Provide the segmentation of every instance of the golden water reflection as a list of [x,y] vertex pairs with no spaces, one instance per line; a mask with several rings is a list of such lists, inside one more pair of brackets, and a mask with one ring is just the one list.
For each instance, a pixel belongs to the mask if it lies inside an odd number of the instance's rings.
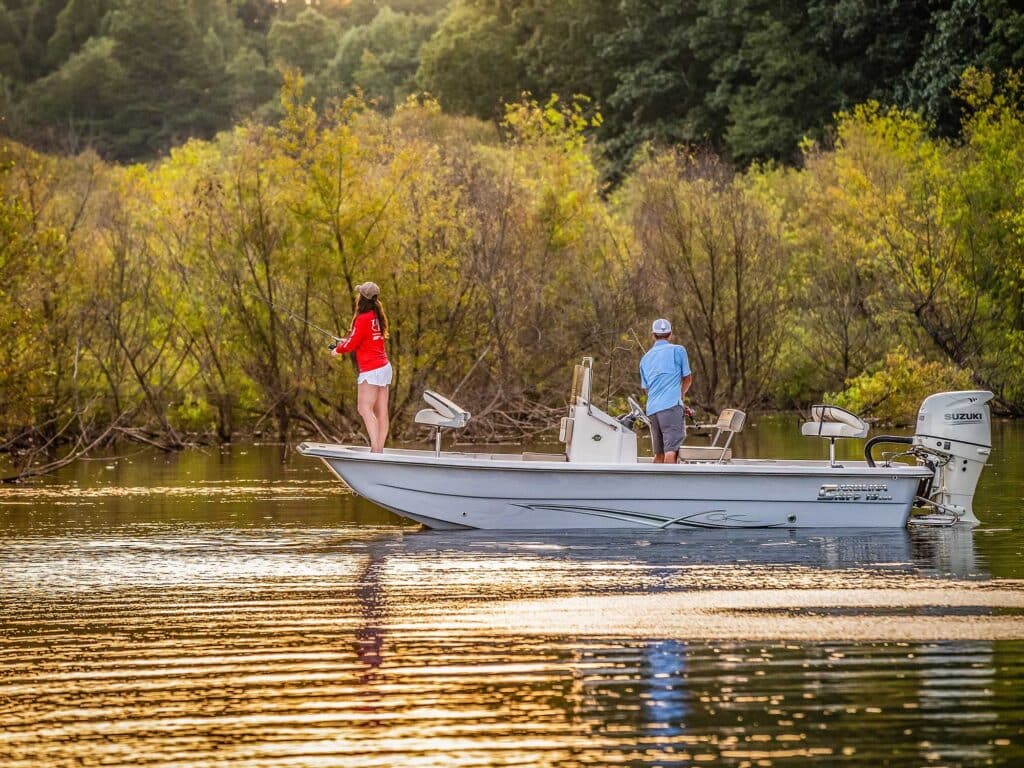
[[[918,545],[910,534],[750,534],[739,544],[717,535],[523,537],[410,534],[389,530],[284,528],[141,535],[7,539],[0,560],[0,751],[5,766],[102,764],[159,766],[668,765],[943,764],[1011,764],[1024,758],[1024,643],[1021,638],[1024,587],[1018,579],[992,579],[976,568],[949,578],[913,557],[914,546],[949,552],[951,532],[927,532]],[[890,627],[889,639],[860,632],[862,627]]]
[[315,462],[282,463],[279,446],[79,464],[49,483],[0,491],[0,767],[31,766],[586,766],[1022,765],[1024,756],[1024,538],[1020,523],[1024,431],[1005,428],[982,501],[986,525],[977,530],[863,531],[626,532],[570,535],[419,533],[333,484]]

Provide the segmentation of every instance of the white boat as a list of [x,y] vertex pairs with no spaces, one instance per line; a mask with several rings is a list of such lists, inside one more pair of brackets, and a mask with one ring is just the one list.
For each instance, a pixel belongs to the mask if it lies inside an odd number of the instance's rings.
[[[682,446],[677,464],[654,464],[650,458],[638,457],[635,423],[645,418],[634,400],[631,413],[617,420],[591,403],[592,360],[587,357],[575,372],[568,416],[562,419],[560,434],[565,453],[502,454],[485,451],[441,451],[441,430],[465,427],[471,414],[446,398],[429,391],[423,396],[431,407],[417,413],[416,421],[435,427],[435,450],[389,449],[374,455],[365,447],[303,442],[297,449],[304,455],[318,457],[359,495],[403,517],[436,529],[556,530],[616,528],[896,528],[906,526],[916,502],[931,512],[914,520],[934,524],[978,524],[971,505],[976,484],[990,452],[990,391],[943,392],[926,399],[920,408],[916,435],[911,438],[881,436],[868,442],[864,461],[836,461],[835,440],[867,437],[868,425],[856,415],[834,406],[814,406],[802,434],[829,440],[829,459],[820,461],[733,457],[729,442],[743,427],[746,415],[734,409],[722,411],[711,447]],[[870,453],[878,442],[907,444],[898,454],[914,462],[902,463],[889,454],[879,464]]]

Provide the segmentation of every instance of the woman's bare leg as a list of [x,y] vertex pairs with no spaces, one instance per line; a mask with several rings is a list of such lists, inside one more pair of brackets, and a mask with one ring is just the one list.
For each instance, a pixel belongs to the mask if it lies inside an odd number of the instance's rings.
[[364,382],[357,385],[357,409],[365,424],[371,447],[371,452],[377,452],[383,448],[376,445],[378,431],[377,418],[375,412],[375,403],[379,387]]
[[382,452],[388,436],[389,428],[389,417],[388,413],[389,399],[389,386],[375,387],[378,391],[374,405],[374,414],[376,419],[377,431],[377,451]]

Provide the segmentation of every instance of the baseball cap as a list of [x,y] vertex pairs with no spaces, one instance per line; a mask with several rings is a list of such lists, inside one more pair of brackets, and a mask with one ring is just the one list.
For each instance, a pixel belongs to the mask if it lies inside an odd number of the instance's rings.
[[379,286],[375,283],[371,281],[366,282],[356,286],[356,291],[364,297],[368,299],[372,299],[379,296],[380,290]]
[[652,333],[657,334],[664,334],[671,333],[672,329],[671,324],[667,319],[659,318],[654,321],[652,325]]

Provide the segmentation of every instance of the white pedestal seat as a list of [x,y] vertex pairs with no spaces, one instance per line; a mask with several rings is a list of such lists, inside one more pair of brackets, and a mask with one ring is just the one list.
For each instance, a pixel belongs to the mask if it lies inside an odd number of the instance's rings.
[[466,426],[471,416],[470,412],[443,396],[430,390],[426,390],[423,395],[424,399],[431,407],[420,410],[414,418],[415,423],[435,427],[435,455],[440,455],[442,429],[460,429]]
[[862,419],[848,410],[832,405],[817,404],[812,406],[810,411],[811,421],[804,423],[800,429],[803,436],[816,436],[829,440],[829,456],[830,466],[836,467],[835,454],[835,439],[858,438],[865,438],[869,431],[869,425]]

